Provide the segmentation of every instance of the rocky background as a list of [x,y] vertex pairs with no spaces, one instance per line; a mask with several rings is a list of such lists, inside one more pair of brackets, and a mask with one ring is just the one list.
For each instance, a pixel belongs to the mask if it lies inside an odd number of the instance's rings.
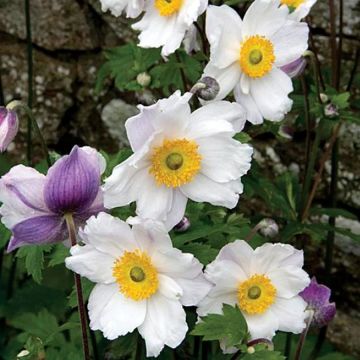
[[[35,113],[50,148],[61,153],[67,152],[75,144],[86,144],[112,152],[127,144],[123,122],[137,111],[135,105],[144,94],[121,94],[109,84],[101,94],[96,94],[94,90],[97,72],[104,60],[102,50],[122,44],[135,37],[129,28],[129,21],[101,13],[99,0],[31,0],[31,10],[34,54],[34,105]],[[341,350],[355,356],[360,356],[360,343],[358,339],[360,332],[360,245],[345,237],[338,236],[333,274],[335,285],[334,296],[339,308],[337,316],[329,330],[329,338]],[[5,103],[15,98],[27,100],[27,74],[24,5],[24,0],[0,0],[0,67]],[[341,206],[356,212],[360,206],[360,169],[356,160],[360,150],[360,127],[352,123],[343,128],[341,139],[341,157],[339,181],[339,201]],[[300,171],[303,151],[301,137],[298,143],[296,133],[292,142],[283,143],[271,138],[256,141],[256,158],[270,173],[278,174],[286,170]],[[356,48],[360,46],[360,4],[358,0],[346,0],[344,10],[344,56],[345,62],[342,79],[346,85],[354,61]],[[330,59],[328,42],[329,26],[327,1],[319,0],[310,16],[314,42],[320,53],[320,61]],[[24,154],[25,133],[24,128],[10,151],[20,157]],[[360,222],[339,219],[340,224],[360,234]],[[323,260],[323,249],[318,253],[310,255]],[[360,83],[359,76],[355,81],[355,89]],[[323,265],[321,260],[316,262],[320,269]],[[327,174],[329,178],[330,167],[328,163]]]

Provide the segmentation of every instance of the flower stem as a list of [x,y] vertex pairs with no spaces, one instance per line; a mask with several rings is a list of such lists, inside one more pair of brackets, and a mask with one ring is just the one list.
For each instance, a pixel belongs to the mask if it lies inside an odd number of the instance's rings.
[[[31,27],[30,4],[30,0],[25,0],[25,9],[26,29],[27,51],[28,78],[28,107],[32,109],[33,101],[33,57],[32,38]],[[32,120],[28,117],[27,130],[27,161],[30,166],[32,163]]]
[[36,120],[30,107],[20,101],[16,100],[15,100],[11,102],[7,105],[8,110],[9,109],[22,108],[26,113],[31,124],[37,132],[41,145],[48,167],[51,167],[52,163],[50,157],[48,148],[44,138]]
[[[74,276],[77,295],[78,307],[81,325],[82,335],[82,340],[84,360],[90,360],[89,347],[87,333],[87,327],[86,312],[83,297],[82,287],[81,283],[81,279],[79,275],[75,273]],[[66,222],[70,240],[73,247],[77,244],[76,237],[76,229],[73,217],[71,214],[67,214],[65,217]]]
[[314,311],[310,310],[309,318],[307,319],[306,323],[306,327],[300,336],[297,347],[295,355],[294,360],[300,360],[304,344],[305,344],[306,337],[308,333],[314,315]]

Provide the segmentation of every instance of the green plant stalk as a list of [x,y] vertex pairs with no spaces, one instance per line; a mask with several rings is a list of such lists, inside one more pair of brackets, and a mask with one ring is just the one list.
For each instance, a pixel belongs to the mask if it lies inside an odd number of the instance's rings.
[[[84,360],[90,360],[89,346],[88,341],[87,330],[87,326],[86,311],[84,303],[82,287],[81,278],[78,274],[74,273],[74,277],[76,290],[77,294],[78,310],[80,319],[82,335],[82,339],[83,351]],[[72,246],[75,246],[77,244],[76,235],[76,229],[74,221],[72,214],[66,214],[65,217],[66,222],[69,236]]]
[[30,107],[20,101],[16,100],[14,100],[7,105],[7,108],[10,109],[23,108],[26,113],[30,121],[30,125],[34,128],[39,137],[39,138],[44,155],[44,156],[46,160],[49,168],[52,164],[47,145],[41,131],[35,118]]
[[[30,4],[30,0],[25,0],[25,8],[26,30],[27,52],[28,78],[28,107],[32,109],[33,101],[33,55],[32,38],[31,25]],[[28,117],[27,130],[27,162],[30,167],[32,164],[32,120]]]
[[300,360],[301,358],[302,351],[305,343],[306,337],[307,335],[313,319],[314,313],[314,311],[310,310],[310,312],[309,317],[306,322],[306,327],[300,336],[297,346],[297,347],[295,355],[294,360]]

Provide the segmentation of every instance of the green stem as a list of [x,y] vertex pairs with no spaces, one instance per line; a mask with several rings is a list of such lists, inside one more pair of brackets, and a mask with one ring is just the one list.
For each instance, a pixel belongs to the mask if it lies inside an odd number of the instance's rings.
[[14,100],[7,105],[7,108],[10,109],[23,108],[26,113],[30,122],[31,126],[33,126],[35,130],[38,135],[44,155],[45,158],[49,168],[52,164],[47,145],[41,131],[35,118],[30,107],[26,105],[20,101],[16,100]]
[[[84,360],[90,360],[89,346],[88,341],[87,330],[87,326],[86,311],[84,303],[82,287],[81,282],[81,277],[75,273],[74,275],[76,291],[77,293],[78,308],[81,326],[82,336],[82,340]],[[77,244],[76,235],[76,229],[73,217],[71,214],[67,214],[65,217],[66,222],[69,236],[72,246],[75,246]]]
[[306,327],[300,336],[297,347],[295,355],[294,360],[300,360],[302,352],[309,329],[311,325],[314,314],[314,311],[310,311],[310,313],[309,318],[308,318],[306,323]]
[[[26,29],[27,51],[28,76],[28,107],[32,109],[33,101],[33,57],[32,38],[31,27],[30,4],[30,0],[25,0],[25,9]],[[32,122],[30,118],[28,118],[27,129],[27,159],[28,165],[32,165],[32,126],[31,122]]]

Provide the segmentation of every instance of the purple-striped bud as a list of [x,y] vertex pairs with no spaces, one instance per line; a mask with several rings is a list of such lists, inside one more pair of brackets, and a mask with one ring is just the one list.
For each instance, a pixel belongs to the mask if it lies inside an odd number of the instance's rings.
[[15,137],[18,131],[19,123],[17,115],[15,111],[8,109],[4,107],[0,107],[0,152],[4,152]]
[[307,62],[305,58],[303,57],[301,57],[296,60],[281,67],[281,70],[285,72],[290,78],[292,78],[300,76],[303,72],[307,64]]
[[313,277],[310,284],[299,294],[308,304],[308,309],[314,312],[312,324],[318,327],[326,326],[334,317],[336,312],[336,306],[334,302],[330,303],[331,290],[324,285],[318,284],[315,277]]
[[174,227],[174,230],[177,232],[183,232],[187,231],[190,227],[191,225],[190,221],[187,217],[183,217],[181,221]]

